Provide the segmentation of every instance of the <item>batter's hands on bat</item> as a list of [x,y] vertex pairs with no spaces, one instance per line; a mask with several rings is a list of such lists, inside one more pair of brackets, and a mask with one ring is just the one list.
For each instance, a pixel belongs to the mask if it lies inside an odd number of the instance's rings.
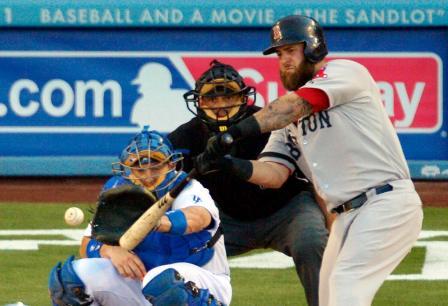
[[114,266],[116,268],[120,275],[138,280],[142,280],[146,273],[146,270],[144,265],[140,258],[134,253],[123,248],[119,246],[114,246],[104,245],[101,249],[101,253],[102,257],[109,258]]
[[231,147],[233,143],[233,138],[228,134],[218,134],[209,138],[204,152],[197,156],[194,161],[195,168],[196,168],[199,174],[205,174],[210,172],[215,171],[220,169],[224,160],[224,156],[230,152]]

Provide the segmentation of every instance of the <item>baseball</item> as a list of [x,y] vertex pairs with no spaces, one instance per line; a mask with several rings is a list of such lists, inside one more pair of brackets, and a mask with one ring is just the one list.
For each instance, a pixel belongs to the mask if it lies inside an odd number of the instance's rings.
[[64,217],[66,223],[71,226],[77,226],[81,224],[84,220],[84,214],[82,210],[80,208],[76,207],[70,207],[70,208],[66,210]]

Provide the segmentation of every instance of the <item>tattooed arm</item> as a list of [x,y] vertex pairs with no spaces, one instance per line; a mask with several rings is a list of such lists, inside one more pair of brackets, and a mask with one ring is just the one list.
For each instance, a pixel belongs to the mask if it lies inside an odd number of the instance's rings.
[[302,117],[307,116],[312,113],[312,106],[305,100],[293,92],[280,97],[272,102],[266,107],[261,110],[254,115],[260,127],[262,133],[279,129],[285,127],[292,122],[297,121]]
[[228,132],[235,140],[251,136],[255,136],[285,127],[292,122],[297,121],[302,117],[307,116],[312,113],[312,105],[301,97],[294,93],[290,93],[280,97],[258,112],[235,125],[233,125],[229,128]]

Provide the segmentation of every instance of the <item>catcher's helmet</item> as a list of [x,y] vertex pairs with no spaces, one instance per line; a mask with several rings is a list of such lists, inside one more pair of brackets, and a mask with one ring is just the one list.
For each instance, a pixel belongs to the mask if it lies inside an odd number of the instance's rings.
[[264,56],[275,52],[277,47],[303,42],[305,44],[304,53],[306,59],[313,63],[318,62],[324,58],[328,53],[322,29],[317,21],[310,17],[298,15],[291,15],[278,20],[271,29],[271,46],[263,51]]
[[[169,140],[157,131],[149,131],[147,125],[142,131],[134,137],[122,152],[119,158],[119,162],[112,165],[113,172],[130,180],[135,184],[140,185],[151,191],[154,191],[159,198],[171,189],[182,168],[182,165],[175,167],[183,158],[182,154],[174,150]],[[166,169],[161,172],[160,169]]]
[[[198,117],[209,126],[212,130],[225,131],[231,125],[242,119],[247,110],[249,96],[252,99],[251,103],[255,103],[255,88],[246,85],[241,75],[231,66],[220,62],[215,59],[210,64],[211,67],[202,74],[195,83],[195,88],[184,94],[184,97],[188,110]],[[219,107],[201,106],[201,98],[215,98],[224,96],[236,96],[240,98],[238,103],[227,107]],[[219,116],[212,111],[218,109],[224,109],[226,116]]]

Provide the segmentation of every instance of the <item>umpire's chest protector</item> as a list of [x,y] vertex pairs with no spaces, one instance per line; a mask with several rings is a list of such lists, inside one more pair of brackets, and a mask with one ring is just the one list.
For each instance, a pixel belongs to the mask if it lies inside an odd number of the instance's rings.
[[214,249],[205,247],[207,243],[211,239],[211,235],[208,231],[204,230],[203,231],[186,235],[179,235],[155,232],[154,232],[149,235],[134,249],[135,253],[139,256],[145,265],[146,269],[149,270],[155,267],[176,262],[187,262],[198,266],[202,266],[209,262],[214,254]]

